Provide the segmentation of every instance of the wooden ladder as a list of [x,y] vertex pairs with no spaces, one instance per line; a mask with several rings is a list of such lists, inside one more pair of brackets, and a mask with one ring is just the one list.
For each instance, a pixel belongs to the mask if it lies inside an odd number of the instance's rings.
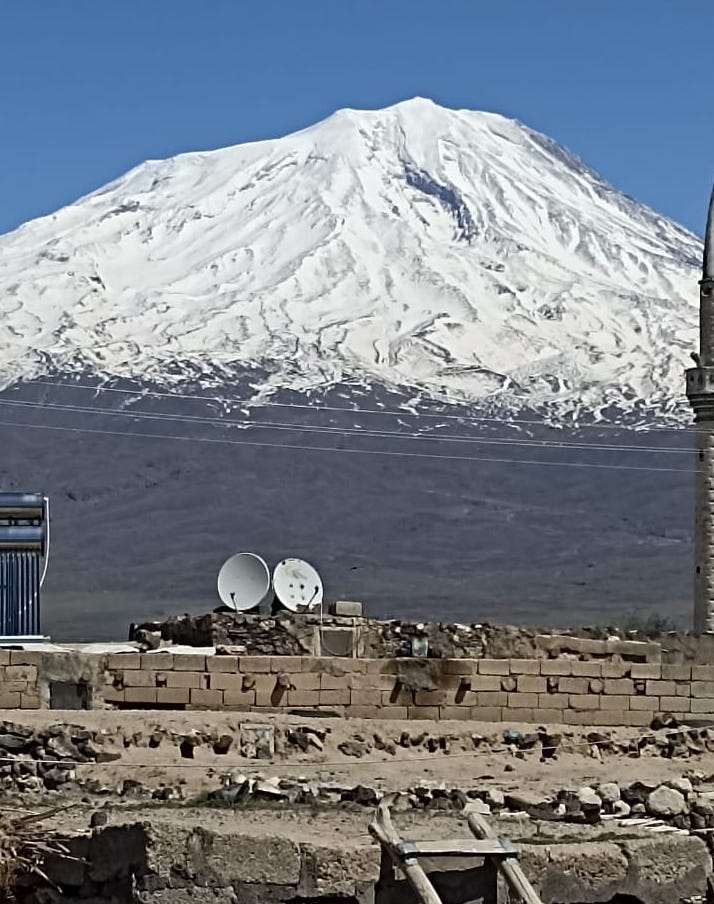
[[468,814],[467,820],[474,839],[412,842],[400,839],[392,822],[388,804],[383,802],[379,806],[375,817],[368,829],[389,856],[396,867],[400,869],[423,904],[443,904],[429,878],[419,862],[419,858],[465,857],[472,856],[487,859],[503,876],[510,890],[525,904],[542,904],[541,899],[526,877],[517,861],[517,849],[506,839],[499,838],[484,817],[474,813]]

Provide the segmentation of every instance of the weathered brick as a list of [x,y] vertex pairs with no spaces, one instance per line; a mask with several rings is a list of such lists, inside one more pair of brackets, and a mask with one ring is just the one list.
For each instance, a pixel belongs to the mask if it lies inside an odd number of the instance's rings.
[[232,655],[217,655],[206,657],[206,669],[208,673],[227,673],[231,674],[238,673],[239,657]]
[[37,710],[41,708],[41,703],[39,695],[36,693],[20,693],[21,701],[20,705],[23,710]]
[[380,717],[381,719],[398,721],[408,719],[408,707],[402,706],[391,705],[389,706],[383,706],[380,711]]
[[[714,698],[692,698],[690,702],[690,709],[692,713],[705,713],[709,714],[714,713]],[[682,700],[685,698],[677,698]]]
[[664,695],[675,695],[676,691],[676,686],[674,681],[654,680],[646,680],[646,694],[659,696]]
[[0,687],[0,709],[11,709],[20,708],[21,704],[21,695],[19,692],[11,693],[3,693]]
[[471,689],[476,692],[481,691],[501,691],[501,676],[495,675],[474,675],[471,680]]
[[115,688],[113,685],[105,685],[101,691],[101,695],[105,702],[109,703],[122,702],[124,701],[124,690]]
[[625,720],[622,724],[629,726],[649,726],[652,720],[652,713],[644,711],[635,711],[631,710],[624,714]]
[[187,671],[206,672],[206,656],[199,654],[175,654],[173,668],[177,671]]
[[570,709],[581,711],[593,711],[599,709],[601,697],[598,695],[586,694],[584,695],[569,695],[569,703]]
[[223,690],[242,691],[245,675],[242,673],[216,672],[210,673],[210,689]]
[[632,679],[659,679],[663,677],[662,670],[664,667],[657,663],[633,663],[631,667],[631,675]]
[[206,688],[208,677],[202,672],[180,672],[172,671],[166,673],[166,687]]
[[535,709],[530,707],[515,707],[513,708],[509,707],[507,711],[503,711],[507,716],[509,722],[516,723],[533,723]]
[[380,706],[382,702],[382,692],[378,690],[350,689],[350,706]]
[[509,693],[507,704],[509,711],[509,716],[511,718],[510,709],[532,709],[538,707],[538,693],[516,693]]
[[550,659],[548,660],[541,660],[540,667],[540,674],[546,676],[570,676],[572,673],[572,660],[562,659]]
[[600,698],[600,709],[605,710],[628,711],[630,697],[627,695],[602,695]]
[[419,706],[415,705],[408,708],[408,718],[416,720],[439,720],[439,706]]
[[190,705],[195,708],[220,709],[223,705],[223,692],[219,690],[210,690],[198,688],[191,688],[189,692],[190,694]]
[[445,705],[439,707],[439,720],[453,720],[466,721],[470,720],[470,707],[465,706]]
[[182,706],[190,703],[190,689],[185,687],[159,687],[156,692],[156,700],[158,704]]
[[239,669],[241,672],[254,674],[261,673],[270,673],[270,656],[241,656],[239,659]]
[[694,665],[692,668],[692,681],[714,681],[714,665]]
[[[692,681],[690,686],[691,696],[700,698],[705,697],[714,697],[714,681]],[[673,692],[675,689],[673,685]]]
[[578,677],[595,677],[600,678],[602,674],[601,662],[594,660],[589,660],[587,661],[572,661],[571,665],[572,669],[572,675]]
[[570,677],[566,676],[560,678],[558,684],[558,692],[565,694],[589,694],[590,677]]
[[603,678],[604,692],[607,695],[635,695],[635,690],[634,683],[631,679],[625,678],[614,679],[612,678]]
[[630,711],[643,711],[653,713],[659,711],[659,697],[655,696],[635,695],[629,697],[629,707]]
[[128,703],[147,704],[156,703],[156,696],[157,692],[156,688],[140,687],[126,687],[124,691],[124,701]]
[[388,691],[380,691],[381,697],[381,702],[383,706],[409,706],[414,705],[414,693],[401,687]]
[[569,694],[554,693],[552,694],[538,694],[538,708],[542,709],[563,710],[569,706]]
[[361,705],[350,705],[346,713],[347,717],[351,718],[368,719],[376,719],[381,717],[381,708],[376,705],[371,705],[363,704]]
[[681,681],[690,681],[692,678],[692,666],[683,664],[661,664],[661,679]]
[[622,678],[627,677],[630,673],[632,665],[631,663],[623,661],[614,660],[612,661],[606,661],[602,663],[602,678]]
[[414,695],[414,705],[419,706],[439,706],[446,705],[450,702],[446,691],[442,690],[436,690],[432,691],[416,691]]
[[109,670],[139,669],[141,666],[141,655],[136,651],[135,653],[125,653],[109,654],[107,658],[107,666]]
[[465,676],[469,676],[474,675],[477,671],[477,665],[475,661],[470,659],[447,659],[442,661],[442,665],[443,673],[448,675]]
[[505,659],[482,659],[478,661],[478,673],[482,675],[506,675],[510,674],[509,667],[509,660]]
[[519,693],[545,693],[547,689],[547,682],[546,678],[539,675],[532,675],[522,675],[517,678],[517,683],[516,688]]
[[554,724],[563,724],[563,714],[564,710],[561,708],[556,708],[540,707],[533,710],[533,720],[539,724],[545,724],[549,723]]
[[350,674],[340,676],[336,676],[325,673],[320,674],[319,690],[335,690],[348,689],[352,687],[353,680],[353,676]]
[[291,707],[311,707],[319,705],[320,699],[320,694],[319,690],[301,690],[290,690],[287,695],[287,705]]
[[475,706],[471,708],[471,720],[479,722],[498,722],[502,721],[502,717],[503,711],[501,707]]
[[233,707],[237,709],[243,709],[255,705],[256,701],[256,695],[255,691],[244,691],[228,689],[223,692],[223,699],[224,707]]
[[508,706],[508,693],[500,691],[495,692],[486,691],[476,693],[476,707],[501,707]]
[[319,705],[323,706],[348,705],[350,702],[350,691],[347,687],[340,689],[319,690]]
[[540,659],[509,659],[509,669],[511,674],[516,675],[540,675]]
[[[41,664],[43,655],[40,651],[26,650],[12,650],[10,654],[10,665],[28,665],[37,666]],[[62,657],[63,654],[54,654]],[[68,657],[70,654],[64,654]]]
[[676,710],[687,712],[690,711],[691,701],[689,698],[684,698],[677,696],[662,696],[660,699],[660,711],[665,712],[669,712]]
[[20,681],[34,684],[37,679],[37,665],[10,665],[5,668],[5,679],[8,681]]
[[395,659],[376,659],[367,661],[367,668],[366,670],[368,674],[391,675],[396,675],[398,668],[398,661]]
[[156,677],[154,672],[139,669],[137,670],[126,670],[122,672],[124,687],[156,687]]
[[149,653],[140,655],[140,667],[142,670],[155,671],[167,671],[173,669],[173,655],[168,652],[160,651],[162,652]]
[[9,650],[0,649],[0,667],[8,665],[11,663],[11,651]]
[[[321,674],[314,672],[303,672],[290,675],[291,684],[295,690],[318,691],[321,687]],[[273,676],[272,680],[274,685],[277,677]]]

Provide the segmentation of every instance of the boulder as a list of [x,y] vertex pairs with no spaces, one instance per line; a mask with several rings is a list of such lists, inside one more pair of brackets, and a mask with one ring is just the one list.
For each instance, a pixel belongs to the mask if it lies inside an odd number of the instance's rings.
[[665,785],[661,785],[649,794],[646,803],[647,810],[651,815],[659,817],[673,817],[686,811],[687,807],[685,796],[678,791]]
[[619,786],[613,782],[607,782],[598,786],[598,794],[604,804],[611,806],[616,802],[621,801],[621,794]]

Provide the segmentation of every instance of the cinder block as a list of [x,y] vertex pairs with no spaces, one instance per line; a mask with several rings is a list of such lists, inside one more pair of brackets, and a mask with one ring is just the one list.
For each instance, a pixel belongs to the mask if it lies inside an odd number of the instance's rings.
[[3,693],[0,687],[0,709],[15,709],[21,707],[21,695],[19,692],[11,693]]
[[629,698],[629,707],[630,711],[645,711],[653,714],[659,711],[659,697],[653,696],[636,695]]
[[124,700],[126,703],[149,704],[156,703],[157,696],[157,692],[156,688],[140,687],[126,687],[124,690]]
[[511,717],[510,709],[533,709],[538,707],[538,693],[517,693],[508,693],[507,706],[509,711],[508,715]]
[[633,663],[630,672],[632,679],[658,679],[665,677],[662,673],[664,667],[657,663]]
[[547,692],[547,682],[546,678],[539,675],[527,674],[529,675],[521,675],[517,677],[516,688],[519,693],[534,693],[537,694]]
[[156,674],[152,671],[147,671],[140,669],[135,670],[127,670],[122,672],[124,687],[156,687]]
[[692,673],[691,678],[695,681],[714,681],[714,665],[694,665],[692,668]]
[[554,694],[538,694],[538,708],[545,710],[562,710],[568,708],[569,704],[569,694],[552,693]]
[[487,691],[483,692],[479,692],[475,695],[476,699],[475,705],[478,707],[503,707],[508,706],[508,695],[506,692],[498,691],[496,692]]
[[178,688],[162,687],[157,689],[156,694],[156,699],[158,704],[171,705],[187,705],[190,701],[190,688]]
[[41,707],[41,703],[39,695],[35,693],[21,693],[21,709],[26,710],[39,710]]
[[629,695],[602,695],[600,698],[600,710],[617,711],[629,711]]
[[572,675],[578,677],[598,678],[602,677],[602,662],[595,660],[591,660],[587,661],[572,661]]
[[539,724],[563,724],[564,720],[563,715],[564,710],[560,708],[539,707],[533,710],[533,721]]
[[439,718],[442,720],[453,720],[468,721],[471,717],[471,708],[467,706],[446,705],[439,708]]
[[675,710],[686,712],[691,711],[691,702],[690,698],[685,698],[677,696],[662,696],[660,699],[660,703],[659,710],[663,712],[671,712]]
[[[690,709],[691,713],[705,713],[709,714],[714,713],[714,698],[692,698],[690,702]],[[681,700],[685,698],[677,698]]]
[[590,687],[590,678],[582,676],[574,677],[566,676],[559,679],[558,686],[559,693],[568,694],[588,694]]
[[175,654],[173,668],[176,671],[187,671],[206,672],[206,656],[199,654]]
[[166,674],[166,687],[173,687],[202,688],[207,688],[208,677],[204,672],[182,672],[172,671],[164,674]]
[[471,721],[484,722],[498,722],[502,721],[502,717],[503,711],[501,707],[475,706],[471,708]]
[[376,719],[381,717],[381,710],[379,706],[373,705],[350,705],[346,711],[346,715],[348,718],[371,719]]
[[[609,695],[635,695],[635,690],[634,683],[631,679],[625,678],[616,679],[610,678],[603,678],[604,694]],[[650,683],[657,683],[655,682],[647,682]]]
[[350,691],[347,687],[340,689],[319,690],[319,705],[321,706],[330,705],[328,706],[345,705],[350,704]]
[[189,692],[190,694],[190,707],[212,709],[220,709],[223,705],[223,692],[219,690],[211,690],[196,688],[191,688]]
[[444,690],[436,690],[434,691],[416,691],[414,694],[414,705],[419,706],[441,706],[446,705],[450,702],[448,698],[448,693]]
[[206,656],[206,669],[208,673],[227,673],[231,674],[238,673],[238,668],[239,660],[238,656],[229,655]]
[[301,690],[290,690],[287,694],[287,705],[291,707],[315,707],[319,705],[320,701],[320,694],[319,690]]
[[[270,656],[241,656],[239,659],[239,669],[241,672],[254,674],[270,672]],[[301,662],[302,665],[302,657]]]
[[378,690],[350,689],[350,706],[381,706],[382,702],[382,692]]
[[408,718],[415,720],[433,720],[435,721],[439,719],[439,706],[416,706],[408,707]]
[[661,678],[666,680],[687,681],[692,680],[692,666],[684,664],[661,664]]
[[379,716],[381,719],[398,721],[399,720],[404,720],[408,718],[408,707],[395,705],[381,707]]
[[476,692],[481,691],[501,691],[501,676],[495,675],[474,675],[471,680],[471,690]]
[[469,659],[447,659],[442,661],[442,666],[444,674],[460,676],[471,676],[477,673],[477,664],[475,660]]
[[110,671],[114,670],[137,669],[141,668],[141,655],[136,651],[135,653],[125,653],[109,654],[107,658],[107,667]]
[[106,703],[115,703],[124,701],[124,690],[115,688],[113,685],[105,685],[101,691],[101,696]]
[[540,661],[540,673],[544,676],[571,676],[573,661],[566,659],[549,659]]
[[646,694],[649,695],[658,695],[656,696],[667,695],[674,696],[676,692],[676,686],[674,681],[654,680],[647,680],[646,685]]
[[509,670],[512,675],[539,675],[541,660],[537,659],[509,659]]
[[[585,694],[583,695],[569,695],[569,705],[570,709],[580,711],[592,711],[599,710],[601,697],[600,695]],[[586,723],[575,723],[578,724],[588,724]]]
[[170,671],[173,667],[173,655],[168,652],[160,651],[162,652],[149,653],[140,655],[140,667],[142,670],[155,671]]
[[34,684],[36,682],[38,673],[36,665],[10,665],[5,668],[5,678],[9,681],[20,681]]
[[[714,697],[714,681],[692,681],[690,685],[691,696],[700,698],[707,697]],[[668,684],[672,684],[673,695],[676,695],[676,692],[674,683],[668,682]]]
[[509,660],[505,659],[480,659],[478,662],[478,673],[482,675],[497,675],[501,676],[510,674],[509,664]]
[[256,695],[255,691],[224,690],[223,695],[223,699],[224,707],[229,707],[245,709],[256,704]]

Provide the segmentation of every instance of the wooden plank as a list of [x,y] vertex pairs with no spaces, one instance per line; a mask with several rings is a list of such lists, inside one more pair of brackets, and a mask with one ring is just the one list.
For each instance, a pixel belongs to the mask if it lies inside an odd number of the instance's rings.
[[441,841],[432,841],[404,842],[397,846],[397,852],[403,856],[430,857],[470,856],[483,857],[490,856],[501,858],[508,856],[512,857],[517,853],[513,846],[505,847],[500,839],[473,840],[474,839],[448,839]]
[[[509,887],[524,904],[543,904],[537,893],[525,875],[517,860],[509,859],[498,860],[498,865]],[[467,819],[469,828],[477,839],[496,839],[497,837],[493,829],[484,817],[476,813],[469,813]]]
[[404,856],[397,853],[397,848],[406,844],[399,838],[391,821],[388,805],[384,801],[379,804],[375,818],[369,826],[369,831],[380,843],[388,853],[395,865],[403,872],[405,877],[417,895],[422,904],[442,904],[437,892],[414,855]]

